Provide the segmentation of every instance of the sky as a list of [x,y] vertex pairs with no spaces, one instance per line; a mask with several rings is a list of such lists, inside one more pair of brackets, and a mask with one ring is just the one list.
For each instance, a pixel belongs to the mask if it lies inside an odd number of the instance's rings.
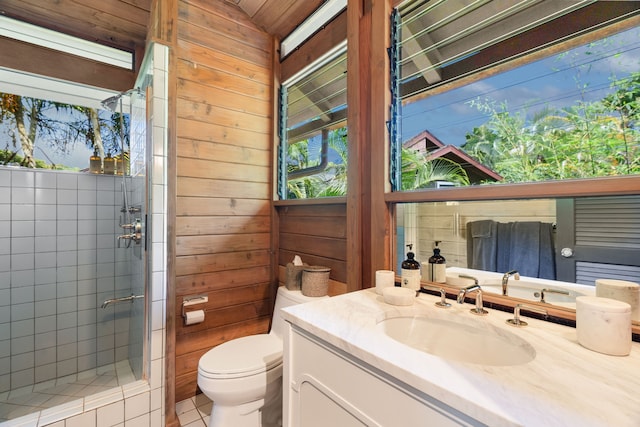
[[614,90],[609,88],[611,79],[624,77],[635,71],[640,71],[640,28],[633,28],[590,46],[583,46],[568,52],[564,55],[555,55],[465,86],[403,106],[402,117],[402,141],[407,140],[427,129],[445,144],[462,145],[465,141],[465,135],[489,119],[468,103],[472,100],[488,98],[499,103],[506,102],[511,113],[526,110],[528,117],[547,106],[562,108],[573,104],[582,97],[580,87],[586,87],[583,94],[587,102],[601,99]]

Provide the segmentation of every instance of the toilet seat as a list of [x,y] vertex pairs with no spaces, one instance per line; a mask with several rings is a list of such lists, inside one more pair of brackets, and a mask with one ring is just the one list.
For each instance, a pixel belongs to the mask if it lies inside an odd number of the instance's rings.
[[240,338],[228,341],[210,350],[201,357],[198,368],[200,375],[212,379],[228,379],[245,377],[263,373],[282,364],[282,357],[283,343],[278,337],[268,334],[259,334]]

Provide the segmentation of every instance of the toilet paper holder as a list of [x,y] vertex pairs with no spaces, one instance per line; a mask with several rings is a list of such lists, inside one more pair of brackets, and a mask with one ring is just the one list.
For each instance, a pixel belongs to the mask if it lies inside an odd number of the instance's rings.
[[191,296],[183,298],[182,307],[182,318],[186,317],[185,308],[191,306],[199,304],[203,304],[208,302],[208,296],[204,295],[198,295],[196,296]]

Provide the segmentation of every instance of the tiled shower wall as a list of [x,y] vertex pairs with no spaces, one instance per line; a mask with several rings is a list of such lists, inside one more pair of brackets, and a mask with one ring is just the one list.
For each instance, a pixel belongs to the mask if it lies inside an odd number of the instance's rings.
[[0,167],[0,392],[19,389],[56,378],[64,377],[129,358],[129,305],[125,304],[112,305],[105,309],[99,308],[104,300],[131,294],[131,248],[116,248],[116,234],[121,233],[119,218],[122,204],[121,177],[70,172],[30,170]]

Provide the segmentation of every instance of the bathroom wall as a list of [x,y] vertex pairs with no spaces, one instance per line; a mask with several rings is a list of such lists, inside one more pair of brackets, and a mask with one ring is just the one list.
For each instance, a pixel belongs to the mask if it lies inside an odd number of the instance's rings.
[[127,295],[131,288],[131,263],[126,249],[117,250],[115,237],[118,232],[118,216],[121,204],[121,177],[58,171],[41,171],[16,168],[0,167],[0,307],[0,392],[18,389],[127,359],[129,352],[129,306],[117,304],[101,310],[100,304],[106,299]]
[[[243,11],[231,3],[223,0],[184,0],[178,2],[176,67],[177,73],[177,159],[175,288],[176,350],[176,402],[196,395],[197,364],[201,355],[213,347],[232,338],[267,331],[275,292],[272,265],[271,159],[272,155],[274,112],[273,101],[272,38],[254,25]],[[209,304],[193,308],[206,310],[205,323],[184,326],[180,310],[185,296],[208,294]]]

